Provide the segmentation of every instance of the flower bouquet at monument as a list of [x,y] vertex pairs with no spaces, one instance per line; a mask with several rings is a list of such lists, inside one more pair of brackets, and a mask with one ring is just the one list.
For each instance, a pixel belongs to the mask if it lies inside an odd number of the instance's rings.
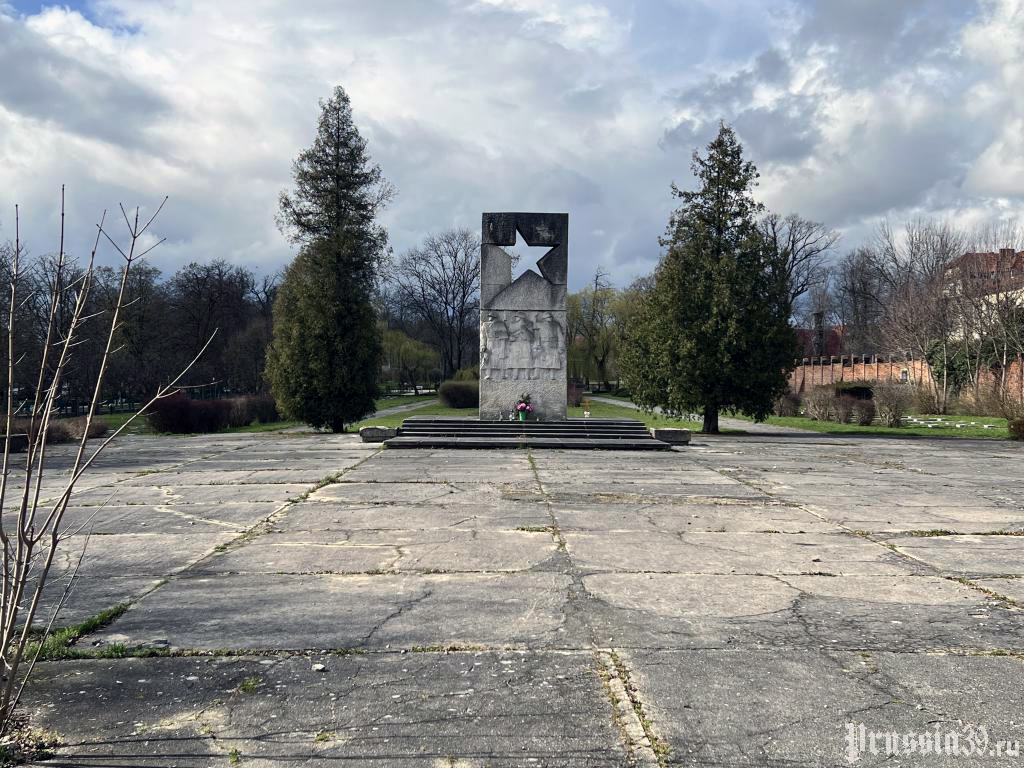
[[531,403],[530,395],[527,392],[521,395],[515,407],[515,412],[517,413],[519,421],[525,421],[528,414],[533,412],[534,409]]

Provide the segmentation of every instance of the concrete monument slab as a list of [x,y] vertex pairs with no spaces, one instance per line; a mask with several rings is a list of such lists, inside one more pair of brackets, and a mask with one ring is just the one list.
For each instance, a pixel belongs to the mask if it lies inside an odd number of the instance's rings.
[[[546,421],[565,420],[567,386],[566,301],[568,250],[568,214],[528,213],[484,213],[482,226],[480,351],[480,419],[500,419],[508,416],[522,396],[529,395],[534,411],[531,417]],[[530,246],[547,246],[550,250],[536,263],[537,271],[531,268],[512,281],[512,256],[504,247],[515,245],[519,236]]]

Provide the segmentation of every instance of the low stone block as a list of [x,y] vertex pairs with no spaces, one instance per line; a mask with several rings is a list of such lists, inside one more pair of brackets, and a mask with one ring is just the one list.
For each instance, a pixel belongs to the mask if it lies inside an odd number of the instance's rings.
[[662,428],[652,427],[650,430],[652,437],[657,440],[670,444],[677,445],[684,445],[689,444],[691,437],[691,433],[689,429],[673,428]]
[[359,429],[359,434],[363,443],[378,443],[397,436],[399,430],[393,427],[377,426],[366,426]]

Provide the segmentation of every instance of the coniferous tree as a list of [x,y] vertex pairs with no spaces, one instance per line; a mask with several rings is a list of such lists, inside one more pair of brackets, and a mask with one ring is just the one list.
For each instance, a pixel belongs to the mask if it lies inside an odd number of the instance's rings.
[[673,215],[662,243],[666,250],[653,286],[630,321],[622,356],[623,377],[635,401],[646,408],[660,407],[673,414],[702,410],[704,432],[717,433],[720,410],[735,409],[761,420],[767,416],[776,397],[786,389],[786,372],[792,368],[797,338],[789,324],[790,304],[785,254],[766,246],[755,221],[763,207],[751,197],[758,175],[755,166],[742,158],[742,148],[731,128],[722,123],[718,136],[709,144],[706,158],[694,152],[692,169],[700,184],[695,191],[681,191],[673,185],[673,192],[683,203]]
[[374,217],[394,194],[377,165],[371,163],[364,140],[353,122],[349,98],[339,86],[329,101],[322,102],[317,134],[312,146],[300,154],[293,165],[294,191],[281,193],[278,226],[302,249],[284,276],[274,307],[274,332],[267,359],[267,374],[275,398],[286,414],[315,426],[339,431],[373,411],[383,350],[371,298],[378,268],[385,252],[387,235]]
[[318,428],[326,427],[335,432],[373,412],[378,391],[378,375],[382,360],[382,345],[374,311],[368,297],[349,273],[338,267],[339,255],[355,258],[358,249],[368,247],[353,235],[344,231],[335,238],[322,238],[304,246],[286,272],[275,301],[273,339],[267,355],[268,378],[279,408],[288,415]]

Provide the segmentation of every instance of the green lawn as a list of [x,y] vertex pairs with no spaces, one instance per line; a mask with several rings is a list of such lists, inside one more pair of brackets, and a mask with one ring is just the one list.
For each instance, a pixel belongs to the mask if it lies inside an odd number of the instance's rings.
[[438,403],[413,410],[384,416],[372,416],[347,428],[351,430],[357,430],[364,426],[378,426],[397,427],[407,418],[414,417],[429,416],[447,418],[476,418],[479,410],[475,407],[462,409],[450,408]]
[[610,393],[600,392],[602,393],[586,394],[583,395],[584,398],[595,397],[613,399],[625,402],[632,402],[629,396]]
[[[97,417],[107,424],[108,428],[112,431],[119,428],[134,415],[132,412],[124,412],[120,413],[115,413],[97,414]],[[152,432],[147,419],[143,416],[139,416],[132,421],[122,434],[151,434]]]
[[[255,424],[227,429],[223,432],[232,433],[252,433],[277,431],[299,425],[302,422],[294,421],[282,421],[273,423]],[[121,434],[155,434],[145,416],[138,416]],[[117,429],[127,421],[133,414],[126,412],[122,413],[100,414],[97,417],[103,420],[112,431]]]
[[223,432],[232,433],[250,433],[273,432],[301,425],[303,422],[290,420],[276,422],[251,424],[246,426],[228,428]]
[[[673,419],[659,414],[648,414],[632,408],[595,401],[591,401],[590,418],[629,419],[642,421],[649,426],[675,428],[683,428],[698,432],[703,425],[699,422]],[[570,407],[567,414],[571,418],[583,418],[583,408]]]
[[[828,434],[901,436],[948,437],[1003,439],[1009,437],[1005,419],[978,417],[960,418],[959,423],[974,421],[980,423],[978,427],[935,427],[931,428],[906,424],[902,427],[894,428],[877,425],[865,426],[818,421],[805,417],[784,417],[770,416],[764,424],[792,427]],[[750,421],[754,420],[739,414],[728,414],[730,417]],[[996,428],[986,429],[979,426],[983,423],[994,424]]]

